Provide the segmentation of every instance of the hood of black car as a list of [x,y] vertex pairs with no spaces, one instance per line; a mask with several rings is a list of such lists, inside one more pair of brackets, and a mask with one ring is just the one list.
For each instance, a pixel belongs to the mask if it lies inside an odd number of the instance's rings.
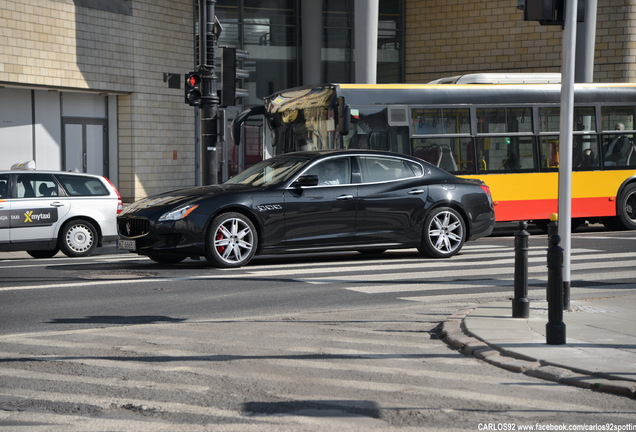
[[262,188],[249,185],[234,184],[222,185],[213,185],[189,188],[175,190],[148,197],[141,199],[126,207],[121,216],[133,213],[146,209],[154,209],[175,208],[179,206],[194,203],[211,197],[234,193],[242,193],[262,190]]

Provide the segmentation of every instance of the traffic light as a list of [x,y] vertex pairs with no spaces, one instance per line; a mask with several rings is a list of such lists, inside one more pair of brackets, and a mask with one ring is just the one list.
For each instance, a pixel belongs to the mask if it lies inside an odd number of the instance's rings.
[[192,106],[200,106],[201,102],[202,93],[201,88],[201,84],[202,80],[200,74],[196,72],[191,72],[185,75],[185,102]]
[[246,89],[238,88],[236,84],[249,77],[249,71],[241,68],[243,61],[249,56],[247,51],[240,50],[230,47],[223,47],[222,62],[221,68],[222,72],[221,106],[230,106],[235,105],[235,99],[241,97],[246,97],[250,94]]
[[[538,21],[542,25],[563,25],[565,14],[565,0],[519,0],[517,8],[524,9],[524,21]],[[579,0],[577,3],[577,22],[583,22],[585,13],[586,0]]]

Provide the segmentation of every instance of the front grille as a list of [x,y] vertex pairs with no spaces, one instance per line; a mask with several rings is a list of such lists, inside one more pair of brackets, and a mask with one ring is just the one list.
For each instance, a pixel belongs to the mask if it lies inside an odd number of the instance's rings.
[[118,219],[118,231],[121,236],[131,238],[140,237],[145,235],[149,233],[150,224],[148,220],[143,218],[129,217],[122,217]]

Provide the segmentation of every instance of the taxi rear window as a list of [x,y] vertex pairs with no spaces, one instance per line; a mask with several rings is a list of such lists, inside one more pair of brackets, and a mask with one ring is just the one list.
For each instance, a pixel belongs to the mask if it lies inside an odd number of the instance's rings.
[[89,177],[66,175],[61,174],[56,176],[58,180],[65,190],[68,196],[105,196],[109,195],[109,192],[105,185],[97,178]]

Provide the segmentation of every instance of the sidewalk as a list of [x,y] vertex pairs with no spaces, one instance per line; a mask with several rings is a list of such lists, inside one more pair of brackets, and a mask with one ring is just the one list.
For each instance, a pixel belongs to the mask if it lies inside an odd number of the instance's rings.
[[548,306],[546,302],[530,302],[530,318],[512,318],[512,302],[500,302],[481,305],[471,310],[460,311],[443,323],[443,334],[446,341],[466,353],[503,368],[556,382],[636,398],[636,294],[581,300],[572,300],[570,310],[563,313],[563,318],[566,328],[566,345],[547,345],[546,340],[546,325],[548,321]]

